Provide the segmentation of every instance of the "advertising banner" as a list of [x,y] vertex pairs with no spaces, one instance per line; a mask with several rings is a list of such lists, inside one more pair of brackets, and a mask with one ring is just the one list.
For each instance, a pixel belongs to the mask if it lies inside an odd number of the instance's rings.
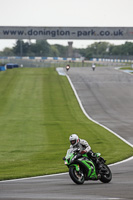
[[105,40],[127,40],[125,39],[132,40],[133,38],[133,27],[33,27],[5,26],[0,26],[0,39],[37,39],[35,40],[42,39],[65,39],[70,40],[68,39],[79,40],[100,40],[98,39]]

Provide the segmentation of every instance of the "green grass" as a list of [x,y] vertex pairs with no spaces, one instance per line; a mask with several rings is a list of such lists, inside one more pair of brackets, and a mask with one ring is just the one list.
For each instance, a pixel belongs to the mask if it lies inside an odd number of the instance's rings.
[[0,148],[0,180],[34,176],[39,175],[43,175],[53,173],[65,172],[67,169],[62,160],[69,146],[69,142],[68,138],[71,133],[77,133],[82,138],[86,139],[92,147],[93,151],[102,153],[108,164],[121,160],[133,155],[132,148],[103,128],[95,124],[87,119],[82,112],[66,77],[57,75],[55,68],[20,68],[4,71],[6,72],[0,72]]
[[133,68],[131,67],[122,67],[119,69],[124,70],[133,70]]

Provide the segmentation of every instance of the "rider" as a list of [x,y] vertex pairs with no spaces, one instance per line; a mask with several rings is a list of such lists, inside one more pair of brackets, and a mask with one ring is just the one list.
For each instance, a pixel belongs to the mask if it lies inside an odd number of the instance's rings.
[[75,148],[79,149],[79,153],[81,154],[85,154],[86,153],[88,157],[92,159],[98,168],[99,169],[101,168],[100,163],[100,162],[97,157],[95,153],[92,151],[90,146],[86,140],[82,139],[81,139],[77,136],[79,135],[74,134],[70,135],[69,139],[71,146],[70,144],[70,148],[76,149]]

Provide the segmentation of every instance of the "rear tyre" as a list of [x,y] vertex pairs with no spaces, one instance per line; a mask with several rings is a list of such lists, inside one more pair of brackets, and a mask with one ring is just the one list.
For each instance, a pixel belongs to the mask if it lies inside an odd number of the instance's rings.
[[85,180],[84,175],[82,172],[83,171],[76,171],[75,167],[70,167],[69,170],[69,174],[72,180],[77,184],[83,184]]
[[101,175],[100,181],[104,183],[109,183],[112,179],[112,175],[111,171],[107,165],[105,164],[103,164],[103,167],[102,167],[100,175]]

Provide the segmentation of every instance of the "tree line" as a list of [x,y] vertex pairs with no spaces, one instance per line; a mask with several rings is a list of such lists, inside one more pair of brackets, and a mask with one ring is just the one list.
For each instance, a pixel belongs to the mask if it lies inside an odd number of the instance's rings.
[[[51,45],[45,40],[37,40],[36,43],[25,42],[20,40],[18,40],[12,49],[7,47],[2,51],[0,52],[0,56],[26,56],[52,57],[68,57],[68,46],[58,45],[60,44]],[[131,42],[125,42],[125,44],[117,45],[111,44],[107,42],[96,42],[92,44],[87,46],[87,48],[73,48],[73,57],[84,57],[85,59],[98,58],[117,56],[117,57],[126,56],[133,56],[133,43]]]

